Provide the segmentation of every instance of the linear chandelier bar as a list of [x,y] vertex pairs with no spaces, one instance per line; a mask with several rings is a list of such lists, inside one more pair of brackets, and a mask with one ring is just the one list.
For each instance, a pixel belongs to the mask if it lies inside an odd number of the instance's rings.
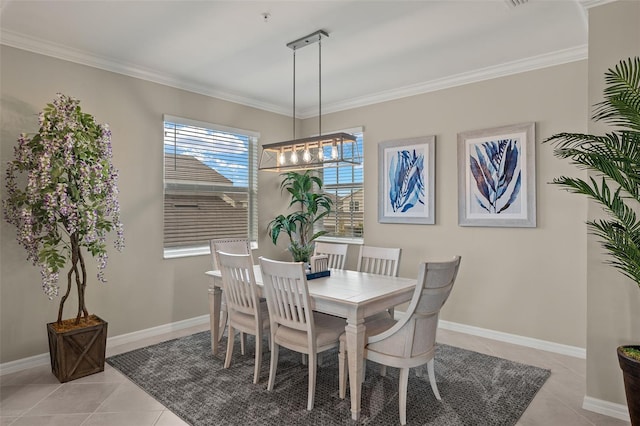
[[361,156],[356,139],[353,135],[346,133],[334,133],[325,135],[310,137],[263,145],[259,168],[260,170],[275,171],[287,171],[358,165],[361,161]]
[[[321,69],[322,65],[321,56],[321,41],[323,37],[328,37],[328,33],[320,30],[298,39],[287,44],[293,51],[293,140],[263,145],[259,166],[259,170],[274,171],[287,171],[313,169],[329,167],[350,166],[361,164],[361,157],[356,139],[353,135],[345,133],[337,133],[322,135],[321,122]],[[295,69],[296,50],[314,43],[318,43],[318,60],[319,82],[318,87],[319,91],[318,130],[319,136],[308,137],[296,139],[295,124],[295,98],[296,88]]]

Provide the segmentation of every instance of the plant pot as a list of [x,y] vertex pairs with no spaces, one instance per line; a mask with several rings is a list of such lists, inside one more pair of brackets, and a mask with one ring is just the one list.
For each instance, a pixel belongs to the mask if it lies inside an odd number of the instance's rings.
[[623,348],[632,348],[640,350],[640,346],[632,346],[622,346],[617,348],[617,352],[620,366],[622,370],[624,379],[626,398],[632,426],[640,426],[640,361],[628,356],[623,352]]
[[77,379],[85,376],[104,371],[107,333],[107,322],[94,315],[90,315],[88,322],[82,322],[78,325],[73,324],[76,319],[64,320],[62,330],[56,322],[47,324],[47,328],[52,372],[57,378],[62,383]]

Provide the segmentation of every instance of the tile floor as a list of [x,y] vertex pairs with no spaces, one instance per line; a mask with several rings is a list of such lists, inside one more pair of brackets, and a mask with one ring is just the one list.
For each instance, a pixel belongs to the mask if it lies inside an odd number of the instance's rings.
[[[46,365],[0,377],[0,426],[171,426],[184,426],[184,422],[107,364],[103,373],[96,374],[61,385],[50,371],[50,367]],[[623,426],[629,423],[581,409],[585,388],[585,361],[580,359],[446,330],[440,330],[438,337],[439,342],[550,369],[552,374],[518,422],[522,426],[542,425],[547,426],[597,425],[602,426]],[[203,325],[108,349],[107,357],[161,341],[208,329]]]

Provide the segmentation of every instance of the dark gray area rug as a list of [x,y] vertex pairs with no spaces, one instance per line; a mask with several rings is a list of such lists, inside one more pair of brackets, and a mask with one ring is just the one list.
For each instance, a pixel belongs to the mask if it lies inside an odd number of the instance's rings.
[[[318,369],[314,410],[306,411],[308,376],[308,368],[301,364],[301,355],[281,348],[274,391],[266,391],[270,356],[268,350],[264,352],[260,383],[253,385],[254,340],[248,335],[246,356],[241,355],[238,337],[231,368],[223,369],[224,349],[217,357],[211,354],[209,331],[195,334],[110,357],[106,362],[121,372],[178,416],[193,426],[216,425],[399,425],[398,404],[398,369],[389,368],[386,377],[379,376],[379,366],[368,361],[363,391],[361,419],[357,422],[351,420],[349,395],[342,401],[338,395],[337,350],[326,352]],[[412,369],[409,380],[407,402],[407,425],[514,425],[549,376],[551,371],[441,344],[437,348],[435,363],[436,377],[442,401],[437,401],[431,390],[425,365],[423,377],[417,377]],[[220,348],[226,348],[226,337],[222,338]]]

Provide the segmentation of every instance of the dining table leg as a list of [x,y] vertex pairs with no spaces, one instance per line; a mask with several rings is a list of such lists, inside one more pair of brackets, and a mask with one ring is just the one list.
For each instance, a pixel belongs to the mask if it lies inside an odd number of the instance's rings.
[[220,316],[221,308],[222,292],[221,287],[215,286],[212,278],[212,282],[209,287],[208,292],[210,320],[211,342],[211,346],[213,355],[217,355],[219,351],[218,347],[218,343],[221,337],[220,326]]
[[348,362],[349,378],[352,420],[358,420],[360,415],[361,407],[361,393],[364,369],[364,361],[363,357],[364,353],[365,327],[363,318],[357,319],[348,318],[346,328],[345,326]]

